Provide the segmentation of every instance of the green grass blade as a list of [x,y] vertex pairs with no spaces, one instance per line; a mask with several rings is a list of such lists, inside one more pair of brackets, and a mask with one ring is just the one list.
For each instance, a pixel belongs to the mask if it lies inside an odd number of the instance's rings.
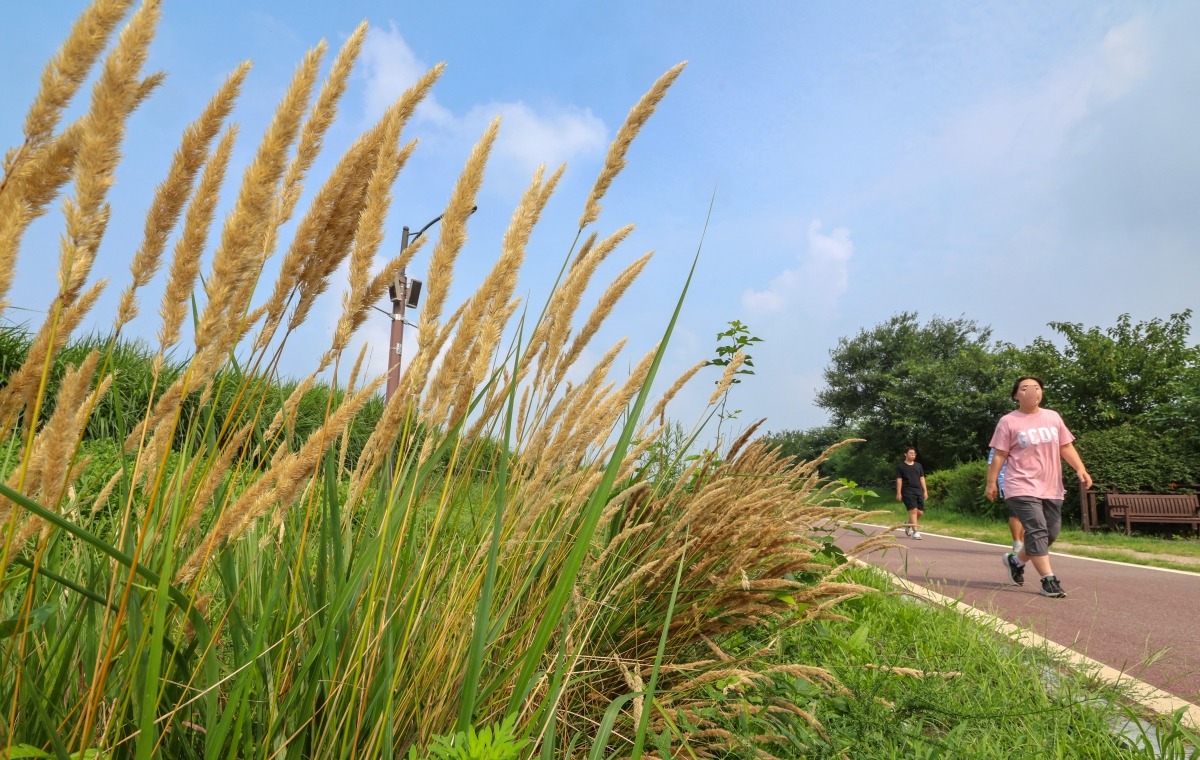
[[[461,732],[471,725],[484,654],[489,639],[490,615],[497,573],[499,549],[502,537],[503,518],[506,512],[509,476],[508,466],[516,399],[516,387],[513,383],[507,395],[507,405],[499,466],[495,484],[494,509],[491,541],[489,546],[485,575],[476,610],[472,640],[469,651],[456,730]],[[519,366],[514,366],[513,377],[517,377]],[[518,358],[513,361],[515,365],[519,365],[519,349]]]
[[649,722],[649,718],[656,691],[658,678],[668,638],[682,577],[690,531],[690,526],[686,526],[684,533],[684,543],[664,620],[650,680],[645,691],[647,697],[645,707],[642,711],[636,733],[634,749],[631,755],[632,760],[638,760],[641,755]]
[[698,249],[668,325],[661,340],[644,383],[638,394],[628,420],[623,427],[601,480],[584,510],[579,531],[552,591],[531,643],[524,656],[509,704],[509,711],[514,713],[525,698],[532,680],[568,600],[615,481],[633,434],[650,393],[650,389],[676,325],[699,258]]

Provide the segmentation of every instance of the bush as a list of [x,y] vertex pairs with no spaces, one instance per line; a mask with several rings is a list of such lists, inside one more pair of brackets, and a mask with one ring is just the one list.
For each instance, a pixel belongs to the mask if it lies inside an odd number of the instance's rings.
[[929,492],[929,505],[934,508],[947,509],[965,514],[1005,519],[1007,514],[1002,501],[989,502],[985,495],[986,475],[988,466],[985,459],[958,465],[950,470],[943,470],[927,475],[926,481]]
[[[1092,431],[1080,435],[1076,442],[1076,446],[1098,490],[1170,492],[1175,484],[1194,485],[1200,482],[1200,466],[1188,452],[1186,442],[1180,439],[1166,437],[1146,429],[1127,425],[1100,431]],[[1077,483],[1068,470],[1064,477],[1069,489],[1068,497],[1078,499]]]

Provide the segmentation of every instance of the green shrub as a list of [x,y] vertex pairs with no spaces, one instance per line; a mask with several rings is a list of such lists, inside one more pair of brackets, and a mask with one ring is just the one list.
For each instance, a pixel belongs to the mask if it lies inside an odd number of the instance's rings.
[[986,475],[988,466],[985,459],[958,465],[950,470],[943,470],[927,475],[926,480],[929,492],[929,506],[940,509],[947,509],[964,514],[1003,518],[1007,515],[1002,501],[989,502],[985,495]]
[[[1146,429],[1127,425],[1100,431],[1088,432],[1080,435],[1076,442],[1076,446],[1098,490],[1169,492],[1173,485],[1192,485],[1200,483],[1200,464],[1188,453],[1185,441],[1166,437]],[[1077,500],[1078,487],[1068,468],[1064,479]]]

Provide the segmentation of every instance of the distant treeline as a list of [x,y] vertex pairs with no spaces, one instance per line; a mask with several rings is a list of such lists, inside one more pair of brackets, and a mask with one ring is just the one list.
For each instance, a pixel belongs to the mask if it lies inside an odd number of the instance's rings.
[[917,313],[903,312],[851,338],[841,337],[824,372],[825,387],[818,393],[816,403],[830,413],[830,425],[804,430],[784,430],[767,434],[787,454],[807,460],[845,438],[864,438],[866,442],[838,449],[822,467],[823,474],[871,485],[890,485],[903,446],[915,445],[927,471],[934,472],[985,459],[997,419],[1016,407],[1009,397],[1014,380],[1025,373],[1044,380],[1044,407],[1058,411],[1078,438],[1077,445],[1099,487],[1126,490],[1166,490],[1200,484],[1200,346],[1189,341],[1191,310],[1135,324],[1126,313],[1111,328],[1087,327],[1076,323],[1050,322],[1054,339],[1039,337],[1023,348],[992,339],[992,329],[965,318],[919,320]]

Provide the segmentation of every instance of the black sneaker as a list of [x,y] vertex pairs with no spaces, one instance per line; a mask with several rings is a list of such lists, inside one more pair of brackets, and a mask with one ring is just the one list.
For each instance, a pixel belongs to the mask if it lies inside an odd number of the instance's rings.
[[1017,585],[1023,585],[1024,581],[1024,566],[1017,563],[1014,553],[1007,553],[1003,556],[1002,560],[1010,575],[1012,582]]
[[1051,575],[1042,578],[1041,585],[1041,594],[1053,598],[1062,598],[1067,597],[1056,576]]

